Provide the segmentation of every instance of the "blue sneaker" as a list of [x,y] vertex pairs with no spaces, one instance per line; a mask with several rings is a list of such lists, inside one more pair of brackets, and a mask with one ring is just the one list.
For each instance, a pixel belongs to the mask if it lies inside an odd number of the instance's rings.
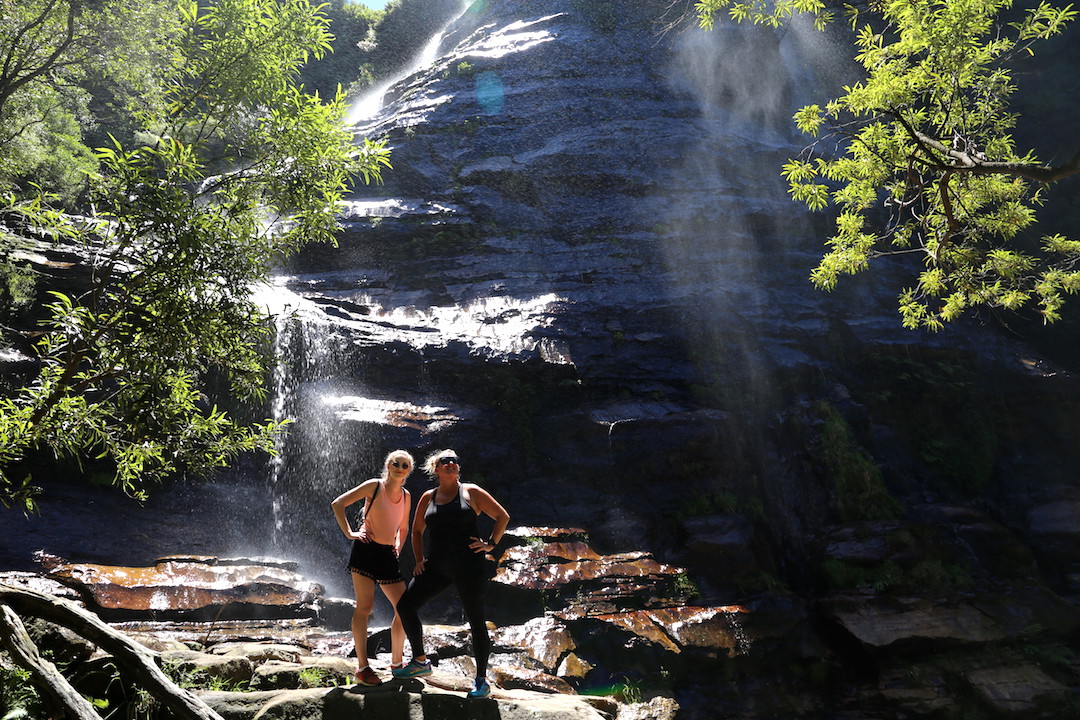
[[467,697],[472,698],[484,698],[489,696],[491,691],[489,683],[483,678],[476,678],[473,689],[467,693]]
[[411,678],[432,675],[432,667],[430,661],[422,662],[413,659],[405,666],[398,668],[392,668],[392,675],[396,678]]

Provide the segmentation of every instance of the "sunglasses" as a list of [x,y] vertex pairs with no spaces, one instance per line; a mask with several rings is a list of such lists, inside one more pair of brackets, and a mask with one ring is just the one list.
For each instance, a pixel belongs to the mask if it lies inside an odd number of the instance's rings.
[[402,461],[394,460],[390,462],[390,465],[396,468],[409,469],[411,465],[406,461]]
[[438,459],[437,463],[438,465],[459,464],[458,458],[454,456],[446,456]]

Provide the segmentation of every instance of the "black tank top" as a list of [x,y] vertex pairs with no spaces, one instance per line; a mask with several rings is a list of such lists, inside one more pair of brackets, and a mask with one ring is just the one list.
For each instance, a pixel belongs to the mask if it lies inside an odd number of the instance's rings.
[[464,551],[469,554],[473,554],[468,547],[471,537],[478,537],[477,515],[464,498],[459,484],[458,494],[454,499],[444,504],[436,504],[434,492],[425,513],[426,528],[430,531],[430,546],[432,554],[445,554]]

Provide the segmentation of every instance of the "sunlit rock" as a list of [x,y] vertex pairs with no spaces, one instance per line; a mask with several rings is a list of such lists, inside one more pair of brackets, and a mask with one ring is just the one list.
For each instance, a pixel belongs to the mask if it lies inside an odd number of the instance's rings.
[[648,611],[651,616],[681,648],[698,648],[710,650],[723,650],[730,656],[749,650],[749,641],[739,619],[749,611],[740,606],[706,607],[684,607],[662,608]]
[[253,677],[254,665],[247,657],[217,655],[190,650],[168,650],[161,653],[161,663],[175,676],[185,677],[192,681],[206,682],[212,678],[234,683],[247,682]]
[[314,603],[324,593],[320,586],[285,568],[260,565],[222,565],[188,558],[183,560],[164,560],[151,567],[124,567],[83,564],[62,565],[51,572],[50,577],[76,589],[88,604],[108,619],[127,619],[139,617],[205,619],[267,617],[312,617],[315,613]]
[[680,705],[674,699],[665,697],[656,697],[647,702],[637,703],[621,708],[618,715],[618,720],[676,720]]
[[355,663],[343,658],[304,658],[309,661],[302,663],[271,660],[260,663],[255,667],[250,683],[252,690],[267,690],[287,688],[296,688],[323,687],[342,684],[347,684],[353,680],[353,674],[356,669]]
[[312,653],[333,655],[344,654],[343,648],[352,648],[351,634],[331,631],[314,624],[311,618],[257,619],[202,621],[189,621],[180,618],[171,620],[137,620],[110,623],[119,630],[136,635],[149,634],[162,640],[179,642],[190,648],[204,650],[227,642],[231,646],[251,642],[258,642],[310,648]]
[[578,656],[577,654],[570,652],[563,657],[555,674],[563,678],[580,679],[585,678],[593,668],[592,664]]
[[519,647],[541,663],[548,672],[553,672],[564,655],[576,647],[574,640],[566,624],[552,616],[543,616],[529,621],[523,625],[501,628],[496,632],[495,641],[499,645]]
[[542,671],[513,666],[494,666],[489,671],[490,679],[496,683],[500,688],[511,689],[523,689],[541,692],[571,694],[576,694],[571,685],[561,678]]
[[264,663],[272,660],[281,662],[296,663],[300,662],[301,657],[310,655],[309,651],[299,646],[279,643],[253,642],[228,642],[215,645],[209,649],[209,653],[227,656],[241,656],[246,657],[256,664]]
[[0,583],[14,587],[37,591],[81,603],[83,599],[74,589],[52,578],[33,572],[13,571],[0,572]]

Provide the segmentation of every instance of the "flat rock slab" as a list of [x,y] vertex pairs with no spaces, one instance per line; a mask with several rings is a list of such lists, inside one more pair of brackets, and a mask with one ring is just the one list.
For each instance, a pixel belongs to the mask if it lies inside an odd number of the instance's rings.
[[324,689],[270,691],[262,692],[203,692],[199,696],[225,720],[339,720],[460,720],[488,718],[503,720],[610,720],[610,716],[602,713],[586,700],[575,696],[546,694],[521,690],[494,690],[491,697],[483,699],[469,699],[461,692],[443,690],[415,680],[398,683],[387,683],[377,688],[343,687]]
[[323,588],[286,567],[257,564],[222,564],[214,558],[165,559],[150,567],[126,567],[89,564],[63,564],[48,573],[50,578],[75,589],[86,603],[106,619],[172,618],[190,620],[214,620],[228,618],[285,618],[310,617],[315,614],[315,602],[323,593]]

